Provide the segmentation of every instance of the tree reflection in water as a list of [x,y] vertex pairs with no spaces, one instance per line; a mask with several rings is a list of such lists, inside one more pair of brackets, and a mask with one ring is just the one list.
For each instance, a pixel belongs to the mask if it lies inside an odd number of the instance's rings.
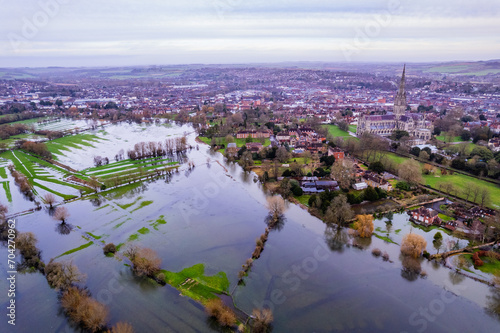
[[491,295],[487,296],[487,308],[490,313],[497,318],[500,319],[500,287],[492,287],[491,290]]
[[409,256],[400,255],[400,260],[402,257],[402,265],[401,276],[407,280],[409,281],[413,281],[417,280],[420,275],[422,271],[420,260]]
[[327,226],[324,233],[325,242],[329,247],[332,251],[339,252],[343,252],[345,246],[349,246],[349,243],[351,238],[347,229],[334,224],[332,224]]
[[71,224],[65,223],[60,223],[58,224],[57,224],[55,229],[56,231],[57,232],[62,235],[68,235],[73,230],[73,226]]

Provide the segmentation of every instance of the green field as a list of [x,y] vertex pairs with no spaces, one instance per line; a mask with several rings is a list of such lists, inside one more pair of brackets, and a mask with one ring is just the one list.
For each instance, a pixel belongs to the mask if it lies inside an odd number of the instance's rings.
[[[91,143],[98,142],[103,139],[95,135],[89,134],[79,134],[75,135],[67,136],[61,138],[50,141],[46,143],[47,148],[52,154],[59,155],[64,155],[64,151],[70,151],[73,149],[82,149],[82,146],[94,147]],[[53,159],[58,159],[55,155]]]
[[451,141],[445,141],[447,140],[446,135],[444,132],[442,135],[436,137],[437,140],[444,142],[461,142],[463,141],[460,136],[454,136]]
[[4,140],[0,140],[0,144],[5,144],[6,146],[11,148],[14,147],[15,142],[19,140],[34,140],[41,139],[45,138],[45,136],[32,134],[18,134],[20,135],[15,135],[10,137],[10,138]]
[[224,272],[220,272],[212,276],[205,276],[205,264],[197,264],[176,273],[164,270],[160,271],[165,275],[165,282],[177,289],[184,295],[203,303],[207,300],[217,298],[217,294],[226,293],[228,290],[230,284],[225,273]]
[[306,206],[309,206],[308,201],[309,203],[309,197],[310,199],[311,195],[301,195],[303,196],[295,197],[301,204],[302,204]]
[[338,128],[338,126],[334,125],[322,125],[322,127],[327,128],[329,133],[334,137],[350,137],[349,133]]
[[[483,188],[488,188],[490,195],[490,202],[489,207],[496,209],[500,209],[500,186],[467,175],[456,173],[452,175],[447,174],[443,176],[439,168],[436,168],[435,174],[426,175],[422,175],[423,179],[422,184],[431,186],[433,188],[438,190],[438,183],[452,183],[458,190],[457,196],[466,199],[462,192],[465,188],[467,183],[473,183],[477,184]],[[385,156],[393,161],[398,165],[408,159],[408,158],[397,155],[393,153],[386,153]],[[422,167],[425,164],[420,163]]]
[[[236,143],[237,147],[243,147],[246,143],[246,139],[241,139],[235,138],[234,141]],[[210,146],[211,143],[211,139],[206,137],[199,136],[198,139]],[[228,142],[227,142],[225,138],[216,138],[216,142],[219,144],[223,144],[227,147]],[[270,143],[270,139],[266,138],[263,145],[265,147],[270,146],[271,142]],[[260,139],[252,139],[252,142],[261,142]],[[219,152],[224,153],[225,149],[220,149]]]
[[[67,174],[67,171],[35,157],[27,154],[22,151],[17,150],[15,151],[7,151],[0,154],[0,157],[12,161],[16,170],[24,174],[32,184],[44,190],[52,193],[66,200],[78,197],[74,194],[68,194],[80,189],[84,193],[89,193],[90,189],[86,187],[76,185],[62,181],[60,178]],[[51,188],[41,183],[40,181],[52,183],[57,190]],[[65,188],[69,189],[65,194]],[[60,175],[57,178],[56,175]]]
[[500,208],[500,186],[469,176],[461,174],[455,173],[452,175],[441,175],[440,170],[437,170],[435,175],[423,175],[423,184],[429,185],[433,188],[438,189],[438,183],[452,183],[458,190],[457,196],[466,199],[462,192],[466,187],[468,183],[473,183],[478,185],[482,188],[487,188],[489,191],[491,200],[489,206],[496,209]]
[[357,129],[357,125],[349,125],[349,130],[354,133],[356,133]]
[[83,179],[88,179],[91,175],[103,180],[118,176],[126,172],[139,172],[142,170],[144,173],[158,169],[170,168],[176,166],[178,163],[167,158],[157,157],[155,158],[150,158],[138,160],[134,160],[128,159],[107,164],[102,166],[89,168],[81,171],[78,175]]

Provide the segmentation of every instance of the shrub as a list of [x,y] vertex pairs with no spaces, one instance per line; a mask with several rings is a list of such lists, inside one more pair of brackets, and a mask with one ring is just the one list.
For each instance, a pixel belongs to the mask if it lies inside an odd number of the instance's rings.
[[398,183],[397,181],[396,188],[399,189],[406,191],[410,191],[411,190],[411,186],[407,182],[403,181],[399,181]]
[[271,310],[267,308],[265,309],[255,309],[252,311],[253,323],[252,328],[253,326],[253,332],[258,333],[262,333],[267,332],[269,331],[269,327],[271,324],[273,320],[273,314]]
[[261,234],[260,239],[264,244],[266,242],[268,238],[268,235],[266,234]]
[[205,305],[205,309],[208,315],[215,318],[221,326],[233,326],[236,322],[236,316],[232,310],[228,307],[219,299],[210,299]]
[[297,186],[295,187],[293,187],[292,190],[293,195],[299,197],[297,196],[302,196],[303,194],[303,189]]
[[51,261],[46,265],[44,270],[47,281],[52,288],[65,290],[73,285],[73,284],[81,282],[84,280],[85,276],[79,272],[78,268],[71,262],[54,262],[52,258]]
[[91,298],[87,291],[75,287],[71,287],[64,292],[61,298],[61,305],[66,313],[70,318],[74,322],[82,325],[83,327],[91,332],[95,332],[101,329],[105,324],[108,311],[104,305]]
[[482,252],[480,251],[476,252],[475,252],[472,257],[474,264],[475,267],[479,267],[484,265],[484,263],[479,257],[479,252]]
[[133,270],[136,275],[141,276],[148,276],[153,277],[160,269],[161,259],[157,255],[155,251],[149,248],[137,248],[135,252],[129,257],[133,265]]
[[375,247],[372,251],[372,255],[376,256],[377,257],[381,255],[382,253],[380,249],[376,248]]
[[263,246],[263,240],[262,242],[261,238],[257,238],[256,241],[256,246],[261,247]]
[[441,233],[441,232],[438,231],[434,236],[434,240],[437,241],[442,239],[443,237]]
[[263,248],[259,246],[256,246],[256,247],[253,253],[252,254],[252,259],[258,259],[260,257],[261,253],[263,250]]
[[41,252],[37,249],[36,244],[37,240],[35,236],[32,232],[26,232],[22,233],[19,233],[16,238],[16,246],[20,252],[23,257],[23,261],[20,266],[21,269],[31,267],[36,269],[40,269],[43,265],[40,256]]
[[369,201],[375,201],[379,199],[378,193],[377,192],[373,187],[369,186],[364,191],[364,198]]
[[116,246],[113,243],[109,243],[105,245],[103,249],[104,253],[107,254],[109,253],[113,254],[117,252]]

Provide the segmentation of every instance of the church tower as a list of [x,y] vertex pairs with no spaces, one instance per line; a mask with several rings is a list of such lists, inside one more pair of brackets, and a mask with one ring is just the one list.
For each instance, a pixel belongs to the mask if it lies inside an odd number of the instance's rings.
[[397,121],[399,121],[400,117],[404,115],[406,112],[407,103],[406,101],[405,80],[405,64],[404,66],[402,76],[398,92],[395,98],[394,105],[394,114],[396,118]]

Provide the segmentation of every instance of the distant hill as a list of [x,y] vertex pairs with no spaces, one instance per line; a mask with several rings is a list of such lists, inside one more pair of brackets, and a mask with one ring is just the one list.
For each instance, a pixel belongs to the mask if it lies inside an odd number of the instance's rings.
[[[65,80],[77,78],[122,79],[163,79],[179,77],[186,71],[208,68],[214,69],[219,68],[272,68],[339,71],[365,73],[372,73],[378,75],[399,76],[404,63],[368,63],[346,62],[342,63],[314,62],[283,62],[278,63],[234,64],[206,65],[202,64],[182,65],[168,65],[117,67],[72,67],[24,68],[0,68],[0,79],[30,79]],[[497,81],[500,77],[500,59],[484,61],[470,62],[465,61],[424,63],[407,63],[407,76],[418,76],[439,78],[443,76],[485,77],[492,77]]]

